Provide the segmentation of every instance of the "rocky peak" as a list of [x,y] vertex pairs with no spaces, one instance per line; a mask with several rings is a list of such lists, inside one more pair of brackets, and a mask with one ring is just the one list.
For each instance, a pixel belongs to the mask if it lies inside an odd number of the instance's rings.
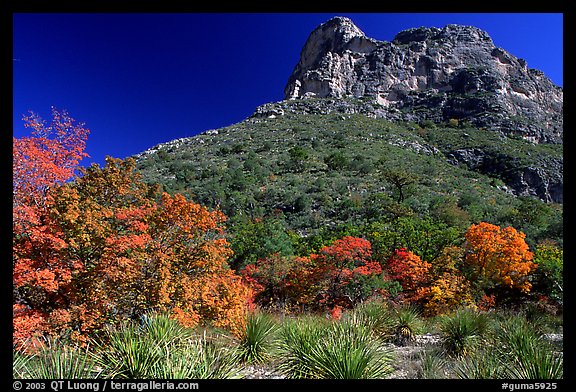
[[450,24],[442,29],[432,27],[432,28],[421,27],[408,29],[401,32],[396,35],[392,42],[396,44],[407,44],[413,42],[423,42],[428,40],[437,41],[450,41],[454,43],[460,42],[464,43],[468,42],[483,42],[490,45],[494,45],[491,38],[485,31],[472,26]]
[[450,24],[442,28],[418,27],[399,32],[391,42],[377,40],[367,37],[349,18],[335,17],[321,25],[311,33],[302,50],[300,58],[284,90],[286,99],[291,100],[311,97],[324,98],[365,98],[379,105],[381,114],[391,110],[400,111],[411,121],[431,120],[437,122],[454,119],[467,121],[478,127],[517,135],[539,143],[563,143],[563,91],[540,72],[528,68],[526,61],[517,58],[503,49],[495,46],[488,33],[475,27]]

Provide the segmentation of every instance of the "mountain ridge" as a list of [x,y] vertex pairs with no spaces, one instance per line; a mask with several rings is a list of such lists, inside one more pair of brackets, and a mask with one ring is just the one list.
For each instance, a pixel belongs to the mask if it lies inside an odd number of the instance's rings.
[[[486,89],[505,82],[488,69],[465,67],[446,75],[437,74],[435,90],[405,90],[395,102],[384,105],[372,94],[347,94],[354,84],[340,84],[346,88],[324,96],[300,89],[298,95],[257,107],[251,116],[235,124],[155,146],[135,156],[138,166],[146,181],[161,183],[167,191],[183,193],[212,208],[221,209],[234,222],[243,217],[284,216],[286,227],[305,237],[311,232],[346,224],[350,221],[366,224],[385,216],[430,215],[450,223],[488,221],[527,230],[533,241],[549,236],[560,239],[563,192],[562,122],[547,128],[533,119],[503,111],[497,93]],[[329,68],[333,59],[340,65],[342,56],[356,56],[359,64],[350,80],[369,86],[375,73],[361,74],[367,56],[373,48],[403,45],[411,57],[424,53],[409,48],[434,38],[443,42],[478,42],[482,45],[493,45],[490,36],[480,29],[453,25],[446,29],[416,28],[399,32],[392,43],[382,44],[368,37],[348,19],[335,19],[310,37],[323,37],[302,48],[303,57],[296,66],[287,84],[295,83],[295,76],[314,70],[320,75]],[[507,52],[486,47],[481,57],[499,63],[508,56]],[[393,175],[405,176],[410,183],[404,189],[394,184]],[[546,228],[536,233],[526,223],[536,219]],[[372,64],[383,76],[387,72],[375,55]],[[550,114],[536,108],[536,117]],[[467,32],[456,37],[450,36],[454,31]],[[538,71],[530,71],[539,78],[546,77]],[[518,65],[521,61],[511,57],[510,63]],[[452,91],[439,91],[441,86],[450,87]],[[343,44],[349,49],[339,52]],[[461,116],[453,113],[459,107]]]
[[347,17],[335,17],[317,27],[309,36],[301,52],[300,59],[293,71],[284,90],[286,100],[303,99],[310,97],[325,98],[340,98],[344,97],[367,98],[381,109],[374,115],[386,117],[393,111],[410,112],[404,116],[406,120],[439,122],[454,119],[469,121],[476,126],[503,133],[518,135],[536,143],[563,143],[563,89],[556,85],[540,71],[528,67],[527,62],[494,45],[488,33],[476,27],[450,24],[443,28],[427,27],[412,28],[399,32],[392,41],[379,41],[368,37]]

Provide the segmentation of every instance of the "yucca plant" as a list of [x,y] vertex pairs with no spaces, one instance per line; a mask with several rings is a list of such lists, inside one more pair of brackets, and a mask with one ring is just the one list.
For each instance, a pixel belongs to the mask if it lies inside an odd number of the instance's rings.
[[353,319],[365,326],[375,334],[375,336],[382,337],[389,336],[393,331],[395,324],[395,314],[380,300],[372,300],[363,303],[355,307],[352,311],[344,313],[343,320]]
[[105,344],[98,345],[97,362],[103,367],[106,377],[115,378],[142,379],[153,378],[152,370],[158,363],[164,359],[169,348],[164,342],[153,339],[144,333],[141,326],[131,323],[124,326],[117,330],[109,332]]
[[72,379],[93,378],[97,377],[100,373],[87,348],[83,348],[72,346],[58,340],[46,339],[44,346],[40,348],[31,356],[26,359],[21,358],[17,360],[19,369],[20,377],[24,378],[45,379]]
[[313,348],[310,366],[312,372],[317,378],[336,379],[375,379],[386,378],[393,370],[390,364],[393,358],[392,351],[381,344],[374,336],[370,330],[361,324],[353,322],[342,322],[334,324],[323,341],[318,344]]
[[239,358],[242,362],[251,363],[260,363],[269,358],[274,345],[273,335],[278,326],[269,314],[258,312],[254,312],[247,315],[246,327],[241,336],[238,347],[239,353]]
[[442,334],[441,341],[442,345],[448,354],[455,357],[464,356],[475,350],[481,342],[488,330],[488,318],[485,314],[477,312],[471,309],[464,308],[442,318],[440,328]]
[[99,345],[96,357],[98,362],[105,370],[106,377],[119,378],[142,379],[157,378],[161,379],[192,378],[228,378],[235,377],[238,373],[235,366],[238,361],[238,354],[231,349],[224,347],[218,347],[205,334],[199,335],[193,331],[180,325],[177,321],[165,315],[160,314],[144,318],[141,324],[133,323],[127,324],[118,330],[110,331],[104,343]]
[[279,355],[281,361],[278,367],[280,372],[284,374],[287,378],[315,378],[309,366],[313,349],[322,338],[330,324],[329,320],[313,316],[304,316],[297,319],[287,319],[280,330]]
[[296,324],[283,331],[283,352],[280,356],[282,362],[280,367],[285,370],[289,378],[344,379],[355,379],[386,378],[393,370],[390,364],[393,358],[392,351],[385,347],[381,343],[365,325],[349,320],[344,320],[340,322],[331,322],[322,328],[318,328],[319,324],[313,326]]
[[497,340],[496,345],[502,358],[502,369],[503,377],[507,378],[528,379],[558,379],[563,377],[563,361],[562,357],[554,353],[553,347],[544,341],[540,333],[534,329],[530,323],[523,317],[519,316],[515,316],[501,322],[498,327],[496,336]]
[[449,362],[448,361],[443,354],[443,353],[433,349],[424,351],[420,355],[421,370],[418,373],[420,378],[427,379],[442,379],[446,378],[446,373],[449,366]]
[[166,345],[171,346],[183,344],[194,335],[193,331],[189,328],[185,327],[176,320],[168,315],[163,313],[159,313],[143,317],[140,328],[142,335],[154,341],[161,342]]
[[238,362],[238,355],[234,350],[226,347],[219,347],[204,335],[202,335],[188,341],[186,345],[174,347],[167,351],[163,360],[156,363],[150,372],[155,378],[162,379],[218,379],[239,378],[240,374],[237,366]]
[[27,373],[28,369],[28,363],[32,357],[22,353],[18,351],[13,351],[13,378],[18,379],[29,378]]
[[485,347],[487,348],[477,350],[466,357],[460,357],[455,367],[455,373],[458,378],[465,379],[495,379],[502,378],[502,362],[498,350],[492,347]]
[[409,305],[394,309],[394,323],[393,334],[394,342],[398,345],[403,346],[415,340],[417,333],[421,332],[423,326],[423,322],[419,311],[416,307]]

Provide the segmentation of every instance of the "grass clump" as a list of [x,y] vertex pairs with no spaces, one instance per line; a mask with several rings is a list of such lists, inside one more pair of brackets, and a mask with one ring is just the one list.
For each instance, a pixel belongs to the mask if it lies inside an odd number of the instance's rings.
[[248,315],[246,324],[246,328],[240,338],[239,345],[239,358],[242,362],[249,363],[261,363],[270,358],[274,345],[274,341],[273,337],[274,333],[277,329],[277,325],[273,319],[269,314],[259,312],[255,312]]
[[465,356],[476,350],[486,334],[488,330],[488,318],[485,314],[477,312],[471,309],[466,308],[459,309],[453,313],[444,317],[441,321],[440,329],[442,334],[441,341],[443,347],[449,355],[457,357]]
[[369,328],[352,319],[339,321],[306,323],[296,322],[286,326],[281,333],[282,340],[280,357],[282,361],[280,367],[289,378],[340,379],[373,379],[386,378],[393,370],[390,364],[393,358],[391,351],[382,345]]
[[17,352],[13,356],[13,377],[18,378],[45,379],[84,379],[97,377],[100,373],[87,348],[82,348],[74,346],[68,345],[61,341],[47,339],[42,346],[35,351],[33,355],[29,355]]

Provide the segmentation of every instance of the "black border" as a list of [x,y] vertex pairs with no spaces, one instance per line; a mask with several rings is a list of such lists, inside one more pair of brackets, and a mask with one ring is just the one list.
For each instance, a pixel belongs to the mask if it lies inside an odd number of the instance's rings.
[[[7,130],[12,129],[12,55],[13,13],[334,13],[367,12],[472,13],[508,12],[543,13],[562,13],[564,17],[564,73],[571,66],[567,49],[573,50],[575,36],[573,15],[570,11],[572,1],[548,0],[539,2],[525,1],[484,1],[476,3],[462,1],[457,3],[437,1],[349,2],[336,4],[332,2],[310,3],[258,1],[246,3],[238,1],[224,4],[217,2],[194,2],[183,0],[99,0],[70,2],[58,0],[1,0],[0,5],[0,31],[3,51],[0,66],[2,78],[3,108],[9,108],[2,118],[5,122],[0,145],[8,150],[11,144]],[[244,380],[197,380],[200,390],[227,388],[244,388],[268,390],[276,386],[292,388],[353,388],[359,385],[369,388],[440,388],[461,391],[471,387],[488,391],[503,390],[502,383],[527,384],[530,380],[426,380],[412,379],[360,380]],[[8,230],[11,220],[9,176],[12,153],[7,151],[0,155],[0,161],[3,167],[1,179],[7,182],[0,185],[3,202],[0,216],[4,229],[1,233],[2,248],[7,254],[1,258],[6,269],[11,257],[11,246],[8,239]],[[565,112],[565,126],[564,157],[568,164],[568,175],[573,175],[571,150],[574,124],[572,110],[575,77],[565,78],[563,90],[568,92],[568,108]],[[2,311],[7,313],[2,318],[4,325],[2,352],[7,355],[12,349],[11,333],[12,329],[12,314],[9,299],[12,295],[11,284],[7,282],[1,286],[4,290]],[[573,294],[570,285],[574,267],[574,247],[570,241],[565,241],[564,249],[568,260],[565,276],[566,286],[565,301],[570,302]],[[570,366],[574,354],[569,348],[573,339],[570,332],[571,326],[569,307],[565,305],[568,316],[564,321],[564,362]],[[575,199],[570,188],[564,195],[564,226],[569,228],[576,221],[571,203]],[[564,380],[547,380],[557,385],[552,389],[563,390],[574,378],[569,366],[565,366]],[[11,374],[2,378],[7,390],[15,390]],[[36,380],[44,385],[44,390],[50,390],[50,380]],[[104,380],[84,380],[98,383],[102,392]],[[35,380],[21,380],[27,385]]]

